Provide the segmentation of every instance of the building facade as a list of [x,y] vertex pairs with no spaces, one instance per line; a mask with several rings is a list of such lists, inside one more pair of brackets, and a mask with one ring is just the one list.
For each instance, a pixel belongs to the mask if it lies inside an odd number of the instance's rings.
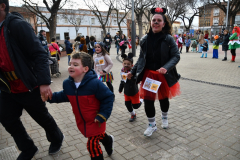
[[[199,8],[199,29],[201,29],[203,31],[208,30],[210,34],[210,38],[214,37],[214,35],[218,35],[220,33],[221,35],[223,27],[224,28],[226,28],[226,16],[224,12],[221,9],[214,5],[205,5],[205,7],[203,6]],[[236,15],[235,20],[235,24],[236,24],[240,25],[240,12]],[[228,26],[232,26],[229,28],[232,28],[233,25],[231,19],[230,20],[230,24],[228,24]]]
[[[95,37],[97,41],[101,41],[103,38],[103,30],[99,21],[97,17],[93,14],[91,10],[81,9],[76,10],[66,9],[62,9],[64,10],[59,10],[57,17],[56,39],[59,43],[63,43],[64,39],[68,36],[70,37],[71,41],[73,41],[77,35],[90,36],[88,37],[93,36]],[[115,34],[119,29],[117,23],[117,18],[113,15],[115,14],[110,14],[108,22],[106,26],[106,31],[110,33],[113,37]],[[38,17],[38,21],[37,26],[38,30],[44,29],[47,33],[47,40],[50,41],[49,33],[49,29],[47,28],[45,23],[42,19]],[[126,24],[127,20],[124,20],[121,24],[122,33],[127,34],[127,26]],[[42,7],[41,9],[42,13],[44,13],[46,17],[49,17],[50,15],[46,8]],[[102,17],[104,18],[107,16],[107,12],[101,12]]]

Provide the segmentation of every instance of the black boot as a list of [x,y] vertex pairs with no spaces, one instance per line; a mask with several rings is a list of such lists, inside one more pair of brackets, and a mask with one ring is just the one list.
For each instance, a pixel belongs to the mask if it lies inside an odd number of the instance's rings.
[[221,60],[223,61],[226,61],[227,59],[227,57],[223,57],[225,58]]

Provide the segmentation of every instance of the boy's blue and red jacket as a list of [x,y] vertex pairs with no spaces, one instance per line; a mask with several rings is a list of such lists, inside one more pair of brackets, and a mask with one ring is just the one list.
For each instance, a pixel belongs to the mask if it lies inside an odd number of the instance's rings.
[[[101,81],[97,79],[97,75],[94,70],[90,70],[90,71],[86,73],[79,87],[76,88],[73,78],[70,77],[63,82],[63,91],[53,93],[52,100],[48,100],[48,102],[53,103],[70,102],[72,107],[73,113],[74,113],[77,125],[78,128],[85,137],[90,137],[98,135],[105,132],[106,128],[106,121],[110,116],[112,111],[114,98],[113,94]],[[100,123],[95,123],[94,120],[97,119]]]

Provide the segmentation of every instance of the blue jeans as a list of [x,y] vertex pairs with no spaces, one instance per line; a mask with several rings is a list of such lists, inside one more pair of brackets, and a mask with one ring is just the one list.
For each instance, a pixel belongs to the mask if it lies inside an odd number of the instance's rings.
[[202,49],[200,44],[198,44],[198,52],[201,53],[202,53]]
[[119,51],[120,46],[118,44],[117,46],[117,53],[118,55]]
[[71,57],[72,56],[68,55],[68,64],[69,64]]

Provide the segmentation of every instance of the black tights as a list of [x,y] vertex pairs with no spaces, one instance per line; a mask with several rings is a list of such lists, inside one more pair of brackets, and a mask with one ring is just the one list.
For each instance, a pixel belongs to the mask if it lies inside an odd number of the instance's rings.
[[134,110],[132,109],[137,109],[141,106],[141,102],[137,104],[132,104],[131,101],[125,101],[125,104],[129,112],[132,112]]
[[236,56],[236,49],[232,49],[230,50],[232,55],[232,56]]
[[[154,101],[150,100],[144,100],[144,104],[145,112],[148,118],[156,117],[155,116],[155,110]],[[166,99],[160,100],[159,100],[162,113],[163,112],[168,112],[169,108],[169,100],[167,97]]]
[[181,53],[182,51],[182,47],[178,47],[180,48],[179,52]]
[[107,85],[110,90],[114,93],[113,87],[111,82],[106,82]]

